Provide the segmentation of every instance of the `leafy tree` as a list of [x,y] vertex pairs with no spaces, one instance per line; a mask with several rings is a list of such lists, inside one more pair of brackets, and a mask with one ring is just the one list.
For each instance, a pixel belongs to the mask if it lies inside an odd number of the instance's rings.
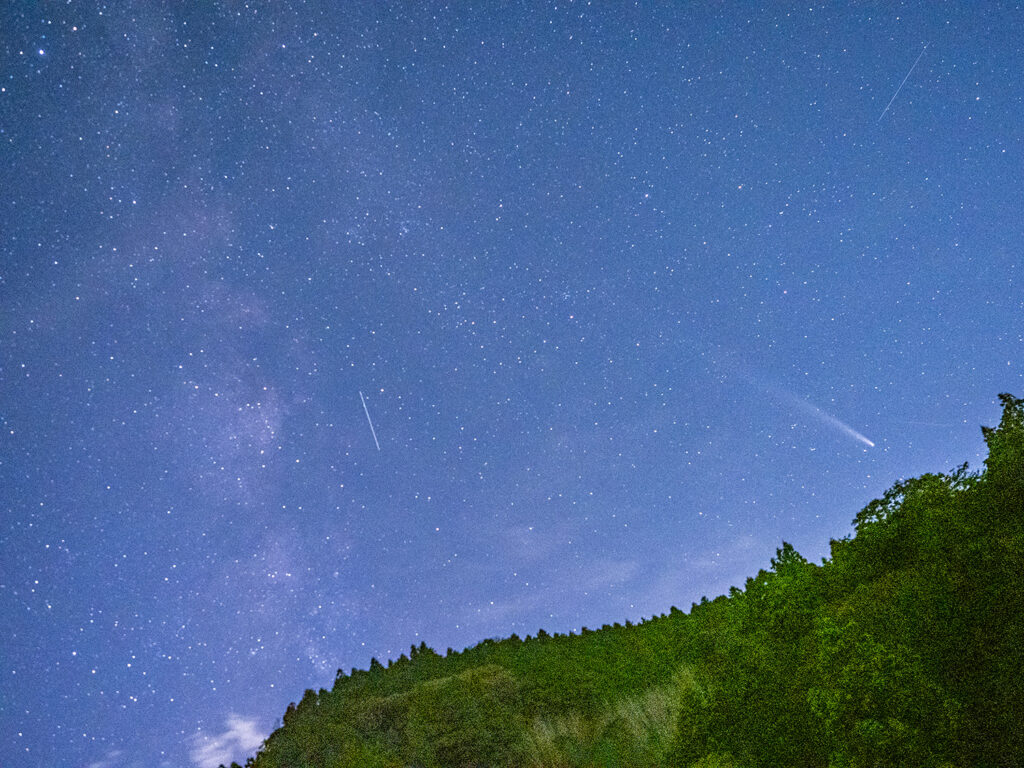
[[477,668],[456,676],[433,681],[417,687],[411,697],[408,721],[408,742],[411,756],[428,768],[439,768],[443,766],[508,765],[514,756],[514,749],[524,732],[524,722],[519,715],[518,686],[513,677],[503,668],[491,665]]
[[338,672],[332,692],[308,690],[247,766],[269,768],[512,765],[591,766],[802,766],[828,768],[991,766],[1018,768],[1024,763],[1024,501],[1024,400],[1003,394],[1000,425],[982,431],[990,452],[980,473],[957,470],[899,481],[855,516],[852,535],[831,542],[831,558],[815,566],[784,541],[768,567],[712,601],[704,598],[686,615],[676,609],[640,622],[605,625],[598,631],[485,641],[442,658],[422,642],[385,667],[374,658],[368,671]]

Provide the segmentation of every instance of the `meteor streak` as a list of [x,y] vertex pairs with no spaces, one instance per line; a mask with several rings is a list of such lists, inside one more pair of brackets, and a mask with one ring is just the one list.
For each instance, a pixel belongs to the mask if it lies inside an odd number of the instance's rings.
[[374,441],[378,451],[381,451],[377,437],[365,400],[361,391],[359,391],[360,398],[363,406]]
[[879,117],[878,121],[879,123],[895,99],[905,83],[909,78],[914,69],[926,50],[928,45],[927,42],[905,77],[896,90],[892,97]]

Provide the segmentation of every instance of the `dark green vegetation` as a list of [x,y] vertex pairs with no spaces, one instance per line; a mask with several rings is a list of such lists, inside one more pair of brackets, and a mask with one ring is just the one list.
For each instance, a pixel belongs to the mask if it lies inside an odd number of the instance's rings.
[[960,469],[899,482],[855,517],[855,535],[832,542],[831,557],[816,566],[784,542],[770,566],[723,596],[631,626],[618,624],[578,635],[487,640],[470,649],[442,657],[422,644],[385,667],[374,661],[369,670],[339,675],[332,690],[308,691],[249,763],[260,768],[370,766],[835,766],[1024,766],[1024,401],[1001,394],[1004,409],[999,427],[983,431],[990,453],[980,474]]

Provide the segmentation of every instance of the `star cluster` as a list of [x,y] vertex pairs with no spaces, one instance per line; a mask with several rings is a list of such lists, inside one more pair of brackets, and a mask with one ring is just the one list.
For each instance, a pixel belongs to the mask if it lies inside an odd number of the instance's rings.
[[1024,234],[1021,9],[1011,4],[896,3],[877,6],[596,3],[86,3],[5,5],[0,74],[0,516],[0,615],[7,630],[0,668],[0,750],[20,766],[209,766],[249,756],[304,688],[330,686],[337,668],[365,667],[425,641],[441,653],[495,636],[571,631],[650,616],[725,591],[765,565],[784,537],[810,558],[822,558],[858,510],[897,479],[981,459],[980,425],[996,419],[998,391],[1024,392]]

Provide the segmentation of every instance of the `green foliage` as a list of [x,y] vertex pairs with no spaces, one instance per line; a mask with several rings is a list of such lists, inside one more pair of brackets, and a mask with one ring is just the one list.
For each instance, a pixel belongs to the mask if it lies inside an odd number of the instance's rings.
[[680,708],[681,693],[693,678],[681,672],[674,680],[640,695],[627,697],[604,707],[588,718],[576,709],[561,715],[537,718],[531,723],[521,747],[521,759],[517,765],[544,766],[648,766],[663,764],[667,750],[671,743]]
[[484,665],[453,677],[428,681],[412,691],[406,730],[408,748],[417,763],[429,768],[440,768],[444,766],[503,765],[514,764],[515,748],[525,731],[517,683],[508,671],[496,665]]
[[339,672],[332,691],[307,691],[252,762],[255,768],[441,766],[683,766],[693,768],[804,766],[815,768],[1018,766],[1024,764],[1024,547],[1024,400],[1001,394],[1003,413],[998,427],[982,430],[990,453],[980,474],[968,474],[967,468],[900,481],[856,515],[853,536],[831,542],[831,558],[816,566],[784,541],[769,566],[726,595],[634,625],[627,622],[567,636],[538,632],[536,638],[494,640],[442,657],[422,643],[386,666],[373,659],[368,671]]
[[952,726],[941,687],[927,675],[916,654],[905,646],[885,646],[853,621],[841,628],[827,617],[819,622],[817,634],[818,653],[814,686],[808,691],[811,708],[823,731],[831,763],[835,765],[916,765],[932,755],[936,735],[940,737],[939,743],[947,743]]

